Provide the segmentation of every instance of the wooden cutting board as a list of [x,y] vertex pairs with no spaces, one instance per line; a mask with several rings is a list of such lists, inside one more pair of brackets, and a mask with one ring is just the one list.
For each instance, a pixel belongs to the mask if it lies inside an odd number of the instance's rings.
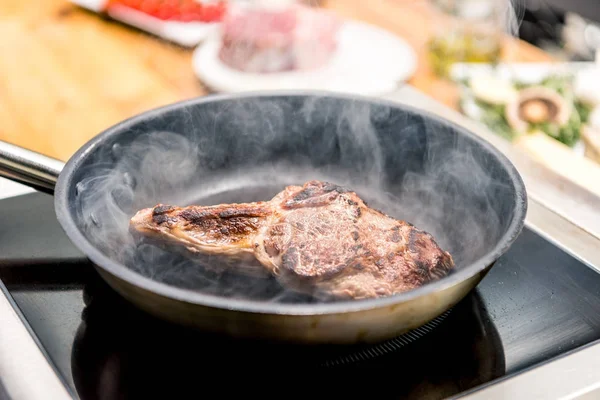
[[[192,50],[181,48],[119,23],[106,20],[97,15],[74,6],[66,0],[1,0],[0,17],[0,139],[64,160],[68,159],[78,148],[95,135],[113,124],[149,109],[207,93],[190,68]],[[450,83],[435,78],[429,69],[425,54],[424,44],[429,34],[428,27],[435,22],[428,13],[425,1],[401,0],[326,0],[322,6],[335,10],[344,16],[375,24],[401,35],[413,45],[419,56],[418,70],[409,83],[445,104],[453,106],[456,99],[456,88]],[[504,59],[519,61],[548,61],[551,57],[538,49],[522,42],[507,39]]]

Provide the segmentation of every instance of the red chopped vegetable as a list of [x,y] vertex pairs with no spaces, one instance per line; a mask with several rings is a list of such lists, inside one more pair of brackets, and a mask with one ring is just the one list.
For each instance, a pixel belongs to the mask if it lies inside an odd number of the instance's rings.
[[114,5],[125,6],[147,14],[165,21],[193,22],[217,22],[221,20],[226,10],[226,0],[203,3],[197,0],[109,0],[108,8]]

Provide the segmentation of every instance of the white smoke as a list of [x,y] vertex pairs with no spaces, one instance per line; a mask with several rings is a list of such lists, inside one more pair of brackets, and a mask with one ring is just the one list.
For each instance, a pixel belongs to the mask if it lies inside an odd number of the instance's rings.
[[230,297],[283,302],[316,301],[287,291],[271,279],[241,277],[231,272],[219,273],[202,265],[222,262],[208,256],[201,262],[146,244],[137,247],[128,230],[129,220],[137,210],[161,203],[182,206],[193,204],[204,205],[268,200],[287,185],[299,185],[314,179],[329,181],[354,190],[372,206],[394,217],[406,220],[431,233],[442,248],[451,252],[459,270],[485,253],[505,229],[511,209],[503,209],[503,196],[511,191],[506,177],[491,169],[489,160],[474,152],[465,139],[457,138],[445,126],[411,114],[357,100],[332,101],[329,97],[309,97],[304,100],[242,98],[190,107],[127,128],[123,140],[96,148],[84,169],[89,175],[78,184],[78,211],[87,237],[112,258],[140,274],[171,285]]

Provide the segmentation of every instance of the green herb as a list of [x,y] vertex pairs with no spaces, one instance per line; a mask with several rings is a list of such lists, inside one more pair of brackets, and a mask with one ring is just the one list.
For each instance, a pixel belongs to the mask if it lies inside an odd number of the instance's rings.
[[587,123],[589,119],[589,117],[594,107],[590,105],[578,100],[574,101],[574,106],[577,113],[578,113],[582,123]]
[[548,123],[534,124],[530,124],[529,128],[529,132],[540,131],[572,148],[579,141],[580,137],[581,121],[577,112],[572,112],[570,118],[566,124],[562,126],[558,126],[557,124]]
[[[540,131],[560,142],[572,148],[580,139],[581,130],[583,124],[587,123],[592,107],[577,99],[573,93],[572,84],[573,77],[568,74],[555,74],[545,78],[538,84],[533,84],[516,81],[512,83],[518,91],[533,86],[543,86],[554,90],[565,99],[567,103],[573,104],[573,110],[568,121],[563,127],[552,123],[530,124],[527,130],[529,132]],[[475,103],[481,112],[480,120],[494,132],[508,140],[512,141],[519,136],[518,132],[512,129],[505,117],[505,106],[490,104],[474,98]]]
[[556,90],[561,96],[566,97],[571,97],[572,95],[571,83],[573,78],[569,75],[560,75],[551,75],[547,77],[541,81],[540,85],[548,88]]
[[557,140],[565,144],[570,147],[572,147],[580,140],[580,136],[582,125],[579,115],[576,111],[571,113],[571,116],[567,124],[559,128]]
[[515,131],[509,125],[505,117],[505,105],[495,105],[486,103],[477,99],[473,100],[481,112],[481,116],[480,120],[487,126],[495,132],[506,139],[512,141],[517,136]]
[[524,89],[532,85],[530,85],[530,84],[518,81],[514,81],[513,83],[513,87],[514,85],[515,89],[520,90]]

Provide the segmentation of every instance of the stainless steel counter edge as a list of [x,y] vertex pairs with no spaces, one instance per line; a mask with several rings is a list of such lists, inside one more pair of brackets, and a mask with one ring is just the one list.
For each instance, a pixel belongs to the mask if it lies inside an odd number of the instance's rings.
[[467,400],[512,400],[525,399],[588,400],[600,398],[600,344],[595,344],[544,365],[530,370],[514,377],[500,382],[466,396],[458,397]]
[[42,399],[55,400],[72,399],[63,384],[29,332],[3,291],[0,291],[0,377],[5,390],[12,400],[37,400]]
[[[457,398],[472,400],[487,400],[550,399],[573,400],[600,399],[600,342],[596,342],[527,371],[466,395]],[[581,260],[600,272],[600,240],[599,240],[533,200],[526,221],[526,225],[533,230],[577,258]]]

